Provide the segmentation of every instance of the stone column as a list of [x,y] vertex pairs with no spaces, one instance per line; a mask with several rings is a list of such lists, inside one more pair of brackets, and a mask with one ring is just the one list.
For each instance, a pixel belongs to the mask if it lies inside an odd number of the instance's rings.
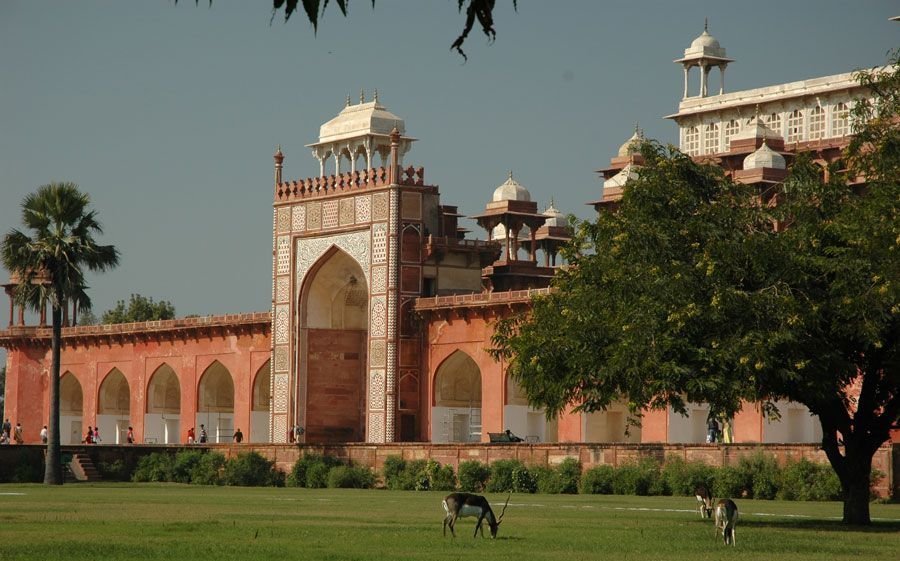
[[685,65],[684,68],[684,85],[683,98],[687,98],[688,96],[689,74],[689,66]]

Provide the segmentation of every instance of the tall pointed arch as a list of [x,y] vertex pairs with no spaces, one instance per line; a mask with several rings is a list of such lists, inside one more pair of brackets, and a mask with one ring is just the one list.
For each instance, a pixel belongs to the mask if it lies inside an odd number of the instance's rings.
[[163,363],[151,374],[146,393],[146,409],[144,417],[144,441],[151,443],[179,443],[181,416],[181,389],[179,379],[174,369],[167,363]]
[[106,375],[100,385],[97,402],[97,413],[96,422],[103,442],[119,444],[125,442],[125,438],[130,421],[130,398],[131,394],[128,382],[124,374],[117,368],[112,368]]
[[481,440],[481,410],[482,394],[481,372],[476,362],[465,352],[456,350],[442,362],[436,371],[433,384],[432,442],[476,442]]
[[270,361],[266,361],[264,365],[259,368],[255,375],[252,388],[250,429],[249,434],[249,442],[266,442],[269,440],[268,435],[268,423],[271,406],[271,397],[270,386],[271,376]]
[[[301,289],[299,307],[299,329],[300,347],[305,356],[299,356],[300,374],[297,389],[297,403],[302,404],[295,423],[305,427],[306,442],[353,442],[364,441],[366,437],[367,385],[366,371],[370,308],[369,289],[366,275],[359,261],[346,251],[336,245],[329,248],[309,270]],[[372,314],[383,318],[383,298],[380,307],[373,297]]]
[[60,439],[62,444],[77,444],[81,442],[83,431],[86,427],[82,428],[83,410],[83,392],[81,384],[75,375],[69,371],[65,371],[60,379]]
[[197,420],[197,425],[203,425],[207,432],[210,442],[230,442],[234,427],[234,381],[230,372],[219,360],[214,360],[206,369],[201,376],[198,387]]

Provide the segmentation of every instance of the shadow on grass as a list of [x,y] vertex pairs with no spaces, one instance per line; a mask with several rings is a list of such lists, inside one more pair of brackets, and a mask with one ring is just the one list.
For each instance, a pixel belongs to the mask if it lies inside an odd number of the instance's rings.
[[836,532],[846,533],[850,532],[863,534],[868,533],[876,534],[885,533],[900,533],[900,522],[894,521],[873,521],[872,526],[857,526],[847,525],[838,520],[804,519],[795,519],[775,518],[767,520],[749,519],[744,518],[739,521],[739,526],[758,528],[794,529],[807,531]]

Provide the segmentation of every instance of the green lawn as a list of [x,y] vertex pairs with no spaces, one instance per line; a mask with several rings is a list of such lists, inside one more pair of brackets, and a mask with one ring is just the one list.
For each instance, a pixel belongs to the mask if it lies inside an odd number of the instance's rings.
[[[52,489],[38,485],[0,485],[0,559],[80,561],[142,559],[177,560],[275,560],[422,559],[545,560],[576,561],[581,559],[642,560],[722,560],[725,546],[713,539],[713,522],[697,517],[692,497],[513,495],[497,540],[471,538],[475,519],[460,519],[456,540],[441,535],[443,493],[182,486],[169,484],[74,484]],[[839,525],[840,503],[811,503],[737,500],[742,517],[737,526],[737,547],[728,552],[728,559],[780,560],[900,559],[900,505],[872,505],[872,517],[881,518],[871,529],[850,531]],[[499,514],[505,495],[489,495]]]

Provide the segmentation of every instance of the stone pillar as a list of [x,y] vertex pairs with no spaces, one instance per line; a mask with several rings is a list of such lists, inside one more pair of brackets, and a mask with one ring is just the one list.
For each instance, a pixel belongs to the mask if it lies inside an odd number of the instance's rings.
[[687,98],[688,96],[689,75],[689,71],[690,67],[686,65],[684,67],[684,85],[683,98]]
[[530,229],[530,262],[536,262],[536,247],[535,230],[532,226]]
[[706,97],[707,95],[708,88],[707,84],[708,80],[709,67],[702,63],[700,65],[700,97]]
[[725,94],[724,93],[725,85],[724,75],[725,69],[725,65],[721,65],[719,66],[720,74],[720,88],[719,95]]
[[14,323],[14,308],[15,310],[14,302],[13,289],[10,287],[5,287],[5,291],[9,298],[9,320],[8,327],[12,327]]

